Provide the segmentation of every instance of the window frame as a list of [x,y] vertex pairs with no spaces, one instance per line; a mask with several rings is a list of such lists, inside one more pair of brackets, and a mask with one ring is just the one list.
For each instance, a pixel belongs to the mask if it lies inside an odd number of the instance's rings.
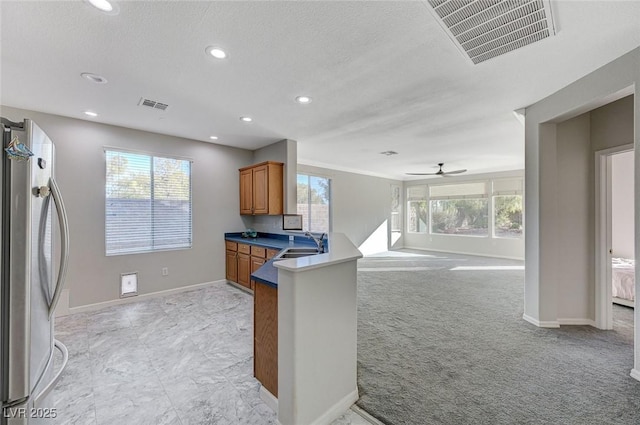
[[[298,202],[297,204],[298,195],[297,191],[298,177],[303,176],[307,177],[307,184],[309,188],[311,187],[310,180],[312,177],[327,180],[328,184],[327,194],[328,206],[328,230],[313,230],[304,228],[305,218],[303,214],[303,228],[302,232],[323,233],[328,233],[332,231],[333,227],[332,186],[333,182],[331,177],[303,171],[299,170],[296,174],[296,214],[298,214],[297,208]],[[308,204],[307,219],[307,223],[310,228],[311,220],[311,201],[310,203],[311,189],[308,193],[306,206]]]
[[[109,257],[125,255],[146,254],[158,252],[181,250],[188,250],[193,248],[193,230],[194,226],[193,219],[193,170],[194,162],[191,158],[145,151],[125,149],[117,147],[103,146],[105,170],[105,182],[103,186],[104,192],[103,198],[105,202],[104,210],[105,216],[104,227],[105,245],[105,256]],[[150,159],[150,173],[149,171],[150,185],[149,191],[150,197],[149,199],[153,209],[155,200],[154,167],[154,159],[185,161],[189,164],[189,189],[188,193],[189,197],[188,201],[189,209],[189,236],[188,246],[161,247],[155,248],[153,240],[159,236],[153,230],[153,222],[151,223],[152,229],[150,236],[151,240],[151,247],[133,251],[109,251],[108,247],[107,226],[107,211],[109,198],[107,198],[108,170],[108,153],[118,153],[145,156]]]
[[[406,187],[405,193],[406,215],[406,219],[405,221],[406,225],[405,229],[407,233],[412,234],[428,234],[430,225],[429,198],[428,192],[429,190],[429,184],[419,184],[417,185],[411,185]],[[418,231],[410,229],[411,223],[411,218],[410,216],[412,209],[410,204],[414,202],[426,202],[427,218],[425,225],[425,230],[423,231],[418,230]],[[418,187],[424,187],[424,198],[417,199],[416,197],[410,196],[410,192],[411,188],[415,188]]]
[[[506,240],[523,240],[525,231],[524,190],[524,176],[518,175],[472,180],[455,181],[448,183],[424,183],[405,185],[404,193],[405,197],[404,203],[406,210],[404,215],[405,219],[404,230],[406,234],[423,234],[431,236],[448,236],[482,238]],[[487,235],[473,235],[438,233],[433,233],[433,217],[431,203],[432,200],[478,199],[482,198],[487,200]],[[522,203],[522,234],[518,237],[509,237],[496,235],[496,218],[495,197],[505,195],[517,195],[521,197]],[[471,195],[431,196],[431,188],[454,185],[475,184],[483,183],[485,187],[484,195]],[[416,231],[411,229],[411,213],[412,209],[411,204],[415,202],[426,202],[427,218],[426,229],[423,231]],[[424,187],[426,191],[420,199],[414,196],[410,196],[411,188]],[[510,179],[515,187],[506,189],[497,189],[494,187],[496,182],[507,183]]]

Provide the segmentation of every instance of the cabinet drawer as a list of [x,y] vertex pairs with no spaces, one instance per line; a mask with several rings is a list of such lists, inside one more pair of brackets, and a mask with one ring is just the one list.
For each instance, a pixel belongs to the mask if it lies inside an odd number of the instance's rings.
[[276,255],[278,254],[279,250],[275,249],[267,249],[266,252],[266,256],[267,260],[271,259],[272,258]]
[[226,250],[231,251],[237,251],[237,247],[238,245],[236,242],[226,241],[225,240]]
[[261,247],[257,246],[251,246],[251,256],[256,257],[265,258],[266,254],[266,248]]
[[248,254],[250,254],[251,250],[251,249],[250,245],[239,243],[237,245],[237,251],[241,253]]

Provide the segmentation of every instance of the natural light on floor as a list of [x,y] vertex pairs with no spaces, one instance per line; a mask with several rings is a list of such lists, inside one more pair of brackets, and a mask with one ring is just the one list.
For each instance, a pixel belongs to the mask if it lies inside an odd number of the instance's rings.
[[450,269],[452,271],[476,271],[497,270],[523,270],[525,269],[524,265],[520,266],[461,266]]

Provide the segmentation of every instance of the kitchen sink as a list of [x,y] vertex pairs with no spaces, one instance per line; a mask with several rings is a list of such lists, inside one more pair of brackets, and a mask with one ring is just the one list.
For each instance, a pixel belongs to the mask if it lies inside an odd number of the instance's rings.
[[317,255],[318,253],[317,249],[313,248],[289,248],[274,257],[274,260],[288,259],[306,257],[306,256]]

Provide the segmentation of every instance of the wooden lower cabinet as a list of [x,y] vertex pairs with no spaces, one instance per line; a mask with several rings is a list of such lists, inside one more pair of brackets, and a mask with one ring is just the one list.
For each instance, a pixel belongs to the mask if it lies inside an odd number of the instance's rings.
[[225,241],[226,245],[226,279],[239,284],[251,290],[255,290],[255,282],[250,278],[251,274],[258,270],[265,262],[277,254],[280,250],[266,248],[248,244]]
[[251,283],[250,276],[252,272],[251,263],[251,258],[250,254],[251,246],[247,244],[225,241],[226,247],[226,279],[239,284],[247,288],[253,289]]
[[[252,274],[260,268],[267,261],[263,258],[251,256],[251,274]],[[255,291],[255,281],[251,280],[251,289]]]
[[226,250],[226,279],[233,282],[237,282],[238,275],[237,258],[237,251]]
[[278,314],[277,289],[256,281],[254,293],[254,375],[269,392],[276,397],[278,396]]
[[247,288],[251,288],[251,281],[250,277],[251,273],[251,258],[249,254],[238,253],[237,262],[237,283]]

